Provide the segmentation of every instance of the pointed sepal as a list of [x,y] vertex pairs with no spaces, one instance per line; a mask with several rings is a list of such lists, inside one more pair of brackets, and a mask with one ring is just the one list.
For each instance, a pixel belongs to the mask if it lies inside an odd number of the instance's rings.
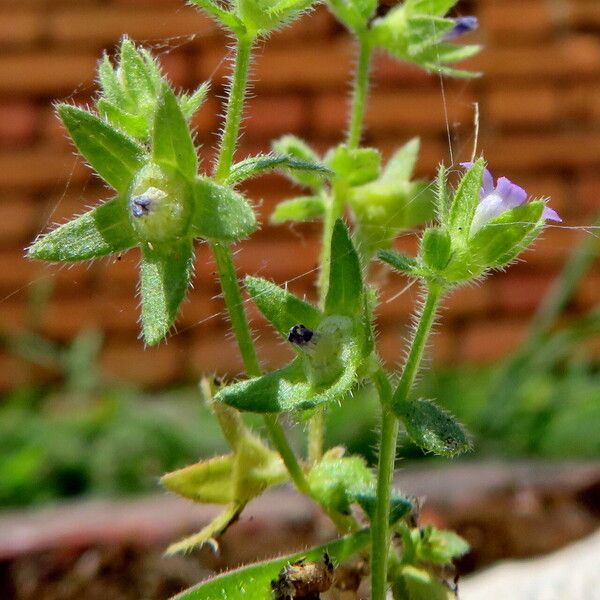
[[53,261],[77,261],[91,259],[126,250],[137,244],[137,240],[129,220],[124,200],[117,198],[104,203],[82,215],[60,226],[49,233],[42,236],[28,249],[28,256],[33,259]]
[[146,157],[143,148],[132,139],[117,130],[95,115],[82,109],[66,104],[58,105],[58,113],[78,149],[102,179],[120,193],[126,193],[136,174],[144,164]]
[[179,308],[187,292],[193,268],[193,245],[191,239],[185,238],[160,246],[154,246],[147,244],[142,247],[142,257],[140,271],[141,318],[144,341],[150,346],[159,343],[167,334],[174,322]]
[[242,195],[228,187],[216,183],[206,178],[197,178],[193,185],[194,207],[191,225],[192,235],[212,240],[231,241],[237,241],[250,235],[257,228],[257,222],[253,209]]

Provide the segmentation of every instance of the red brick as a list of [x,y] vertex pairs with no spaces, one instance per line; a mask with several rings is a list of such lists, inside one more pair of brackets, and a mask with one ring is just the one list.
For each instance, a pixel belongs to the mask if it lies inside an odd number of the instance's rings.
[[23,6],[12,9],[1,8],[0,12],[0,47],[11,47],[28,45],[33,43],[39,39],[43,33],[44,29],[44,16],[43,11],[37,10],[23,10]]
[[580,126],[585,123],[594,126],[600,118],[600,85],[582,85],[572,87],[562,92],[563,113],[565,117],[573,121],[573,125]]
[[[51,12],[46,23],[46,33],[54,43],[75,44],[79,47],[88,45],[103,46],[115,43],[123,35],[127,35],[136,41],[159,42],[162,47],[165,43],[165,38],[182,38],[186,36],[199,36],[203,38],[216,30],[216,26],[211,19],[181,2],[176,9],[149,6],[144,9],[113,6],[84,7],[80,10],[69,7]],[[184,39],[173,39],[172,44],[176,46],[182,43]]]
[[[291,52],[284,48],[268,47],[256,56],[252,71],[252,78],[257,89],[271,89],[280,90],[282,86],[294,89],[333,87],[345,88],[348,84],[352,55],[350,45],[344,40],[327,43],[313,44],[296,48]],[[224,51],[219,49],[203,53],[197,75],[200,80],[213,76],[220,79],[230,72],[231,65],[229,60],[224,60]],[[344,63],[348,65],[347,70],[343,68]]]
[[2,234],[0,237],[0,245],[3,247],[25,245],[30,241],[34,234],[37,221],[37,212],[38,208],[30,198],[22,196],[10,196],[0,201],[0,223],[2,223]]
[[510,320],[485,321],[470,325],[462,335],[458,346],[459,360],[472,363],[488,363],[498,360],[516,349],[525,336],[527,325],[526,321],[518,321]]
[[0,353],[0,391],[10,391],[31,383],[37,379],[39,382],[39,375],[28,363],[13,356],[4,353]]
[[3,301],[13,294],[21,290],[25,291],[30,281],[39,276],[43,275],[44,268],[43,265],[25,259],[23,250],[7,250],[0,252],[0,288],[3,294],[0,301]]
[[513,45],[516,39],[530,42],[545,39],[552,35],[559,27],[563,26],[565,13],[559,10],[555,10],[551,4],[537,0],[504,0],[500,2],[489,2],[479,3],[480,30],[494,41]]
[[562,98],[557,89],[550,86],[537,86],[533,88],[528,87],[503,89],[492,89],[482,101],[481,112],[482,123],[488,122],[492,125],[506,125],[515,127],[531,125],[537,127],[554,123],[561,118],[562,108]]
[[578,205],[581,207],[581,210],[591,213],[592,218],[596,216],[600,211],[600,176],[596,169],[589,171],[584,171],[580,173],[577,179],[576,187],[577,191],[576,196]]
[[248,103],[244,117],[243,130],[249,135],[255,137],[266,137],[270,139],[285,133],[301,133],[302,128],[307,125],[307,108],[304,101],[300,97],[294,96],[273,96],[267,97],[262,95],[251,99]]
[[549,275],[530,273],[524,273],[509,272],[495,276],[492,284],[494,303],[497,309],[511,315],[519,313],[532,314],[539,306],[549,289],[553,281],[553,277]]
[[0,188],[21,188],[32,189],[57,187],[63,187],[67,182],[71,184],[80,183],[87,180],[90,176],[90,172],[83,164],[81,160],[69,154],[59,154],[47,148],[41,147],[15,152],[0,152]]
[[465,62],[463,66],[484,72],[484,82],[496,82],[500,79],[521,80],[529,81],[553,79],[575,80],[581,77],[596,78],[600,64],[600,45],[595,36],[575,35],[552,44],[535,46],[498,47],[486,49],[477,56]]
[[600,27],[600,5],[594,0],[571,0],[568,5],[567,14],[568,21],[571,27],[575,27],[596,28]]
[[228,335],[227,330],[223,330],[220,334],[216,332],[209,336],[199,330],[195,335],[188,357],[191,372],[196,376],[215,373],[235,377],[243,374],[243,364],[235,341]]
[[98,56],[94,54],[68,51],[58,52],[49,52],[45,51],[22,54],[5,54],[0,57],[0,93],[17,94],[27,94],[45,96],[55,96],[62,93],[71,94],[75,88],[85,88],[93,84]]
[[23,100],[17,100],[8,102],[0,101],[0,147],[7,147],[14,148],[26,146],[32,142],[35,136],[38,125],[39,111],[34,103]]

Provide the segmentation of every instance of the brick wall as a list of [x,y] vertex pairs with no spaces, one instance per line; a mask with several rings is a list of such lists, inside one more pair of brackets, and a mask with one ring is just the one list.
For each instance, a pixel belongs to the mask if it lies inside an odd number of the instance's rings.
[[[132,252],[118,261],[109,258],[89,265],[60,268],[23,260],[23,247],[49,223],[60,222],[107,194],[74,154],[52,110],[56,98],[84,102],[94,93],[94,67],[103,48],[112,48],[123,32],[155,48],[173,82],[185,88],[211,77],[213,94],[195,121],[208,161],[215,143],[228,43],[211,22],[178,0],[0,0],[0,328],[15,331],[26,326],[28,292],[47,281],[56,287],[41,325],[47,336],[66,340],[84,327],[101,327],[107,334],[101,361],[108,374],[156,386],[207,371],[237,372],[242,368],[223,316],[212,262],[205,246],[198,246],[197,279],[177,325],[178,333],[159,347],[145,351],[137,338],[136,255]],[[462,14],[477,13],[482,24],[477,36],[487,48],[470,66],[484,70],[486,77],[471,83],[446,81],[444,86],[455,161],[471,154],[473,101],[479,101],[481,118],[480,144],[494,171],[522,183],[531,194],[549,195],[569,226],[589,223],[600,206],[600,4],[597,0],[481,0],[461,5]],[[322,8],[276,36],[258,52],[254,65],[254,88],[240,154],[268,149],[270,138],[286,132],[297,133],[323,150],[340,140],[347,103],[348,77],[354,54],[347,37]],[[525,262],[479,286],[458,291],[449,301],[435,346],[435,361],[490,361],[510,351],[522,336],[527,320],[569,251],[584,233],[565,229],[550,229]],[[419,173],[430,176],[439,160],[448,160],[448,140],[439,80],[378,55],[368,113],[366,142],[381,147],[386,154],[413,134],[424,138]],[[242,272],[256,273],[281,282],[294,278],[290,288],[313,297],[319,227],[313,225],[291,229],[266,227],[241,247],[236,259]],[[386,285],[380,313],[380,339],[383,355],[392,362],[400,356],[399,341],[415,296],[412,290],[392,303],[384,303],[405,284],[393,276]],[[278,177],[266,177],[247,186],[264,222],[275,203],[293,190]],[[2,388],[48,375],[10,357],[0,355],[0,384]],[[269,364],[280,364],[287,351],[253,312],[262,358]],[[600,272],[596,269],[584,284],[571,310],[583,311],[600,300]],[[415,238],[408,236],[400,244],[410,248]]]

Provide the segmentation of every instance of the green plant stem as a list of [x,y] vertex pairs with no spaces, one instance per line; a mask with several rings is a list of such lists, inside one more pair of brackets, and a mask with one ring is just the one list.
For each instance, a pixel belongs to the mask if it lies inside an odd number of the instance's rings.
[[[350,148],[357,148],[360,143],[369,84],[369,78],[372,49],[365,36],[358,36],[359,51],[352,92],[352,104],[347,136],[347,143]],[[347,184],[333,181],[332,193],[325,212],[322,237],[322,244],[318,285],[320,297],[319,305],[323,308],[328,290],[331,256],[331,237],[336,220],[342,216],[345,201],[348,193]],[[317,462],[322,457],[324,445],[325,425],[326,414],[323,410],[310,419],[308,427],[308,456],[311,463]]]
[[221,136],[221,141],[219,153],[214,175],[217,180],[223,180],[229,175],[237,143],[243,110],[248,80],[248,75],[253,38],[239,36],[237,41],[234,71],[232,75],[227,105],[225,122]]
[[379,369],[374,375],[373,379],[379,394],[382,411],[382,420],[377,477],[377,503],[371,531],[372,540],[371,563],[371,600],[384,600],[386,596],[390,538],[389,518],[393,475],[395,462],[397,440],[399,424],[391,409],[392,389],[388,378],[383,370]]
[[[224,298],[232,326],[247,373],[253,377],[261,375],[262,371],[258,359],[243,305],[243,301],[230,246],[226,244],[213,243],[212,248],[216,262]],[[264,422],[273,444],[281,456],[293,482],[301,493],[310,494],[310,489],[303,471],[296,457],[287,440],[283,429],[274,415],[264,415]]]
[[[230,245],[217,243],[212,243],[211,247],[215,258],[225,301],[232,326],[248,376],[258,376],[262,373],[256,352],[245,310]],[[239,36],[237,45],[235,63],[227,105],[225,122],[221,138],[221,143],[215,173],[215,179],[224,180],[229,175],[238,138],[246,92],[253,38]],[[282,458],[291,478],[300,492],[310,493],[309,485],[298,461],[286,438],[284,431],[274,415],[264,415],[264,422],[272,442]]]
[[352,100],[352,105],[347,137],[347,143],[350,148],[358,148],[361,140],[366,103],[369,85],[369,78],[372,48],[366,36],[358,36],[359,49],[358,60],[353,87]]
[[412,338],[408,355],[400,380],[392,398],[392,406],[403,403],[408,400],[408,396],[412,387],[422,359],[425,349],[427,340],[434,322],[437,309],[443,292],[442,288],[433,285],[429,285],[426,296],[414,334]]
[[389,380],[383,371],[379,370],[374,374],[373,379],[379,393],[382,409],[382,421],[377,479],[377,500],[375,516],[372,527],[371,582],[372,591],[371,600],[385,600],[386,594],[390,544],[389,516],[398,429],[398,421],[392,410],[394,404],[406,401],[415,379],[435,317],[436,312],[442,293],[442,289],[434,286],[429,286],[420,317],[412,339],[408,356],[397,388],[392,397]]

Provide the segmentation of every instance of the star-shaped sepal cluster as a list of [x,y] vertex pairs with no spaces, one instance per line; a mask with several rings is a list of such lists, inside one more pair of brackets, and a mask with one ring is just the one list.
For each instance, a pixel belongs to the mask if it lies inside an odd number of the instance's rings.
[[423,231],[418,258],[407,257],[394,251],[383,251],[379,253],[381,259],[400,271],[446,288],[478,279],[491,270],[505,267],[534,242],[543,229],[547,220],[560,221],[559,215],[542,199],[529,199],[528,194],[520,187],[504,177],[499,178],[495,184],[491,173],[487,170],[483,159],[463,165],[466,169],[454,193],[450,192],[447,185],[447,170],[440,166],[437,184],[437,213],[439,224]]
[[198,157],[186,116],[181,108],[181,102],[167,82],[161,81],[156,102],[152,107],[151,137],[148,143],[142,143],[112,121],[92,111],[65,104],[58,105],[58,112],[76,147],[94,170],[115,192],[115,197],[37,239],[28,251],[29,257],[42,260],[74,262],[96,258],[138,247],[141,253],[140,275],[141,319],[144,340],[150,345],[158,343],[169,331],[188,288],[193,269],[193,239],[197,237],[217,242],[232,242],[246,237],[256,229],[256,219],[252,208],[243,196],[229,187],[198,175]]
[[323,310],[295,296],[286,290],[266,280],[249,276],[246,281],[248,292],[262,313],[293,348],[297,355],[287,366],[266,375],[235,383],[221,390],[217,395],[217,399],[240,410],[261,413],[274,413],[306,410],[342,400],[374,366],[371,316],[373,309],[373,300],[370,290],[365,288],[358,256],[343,222],[339,219],[335,224],[331,244],[331,267],[328,291]]

